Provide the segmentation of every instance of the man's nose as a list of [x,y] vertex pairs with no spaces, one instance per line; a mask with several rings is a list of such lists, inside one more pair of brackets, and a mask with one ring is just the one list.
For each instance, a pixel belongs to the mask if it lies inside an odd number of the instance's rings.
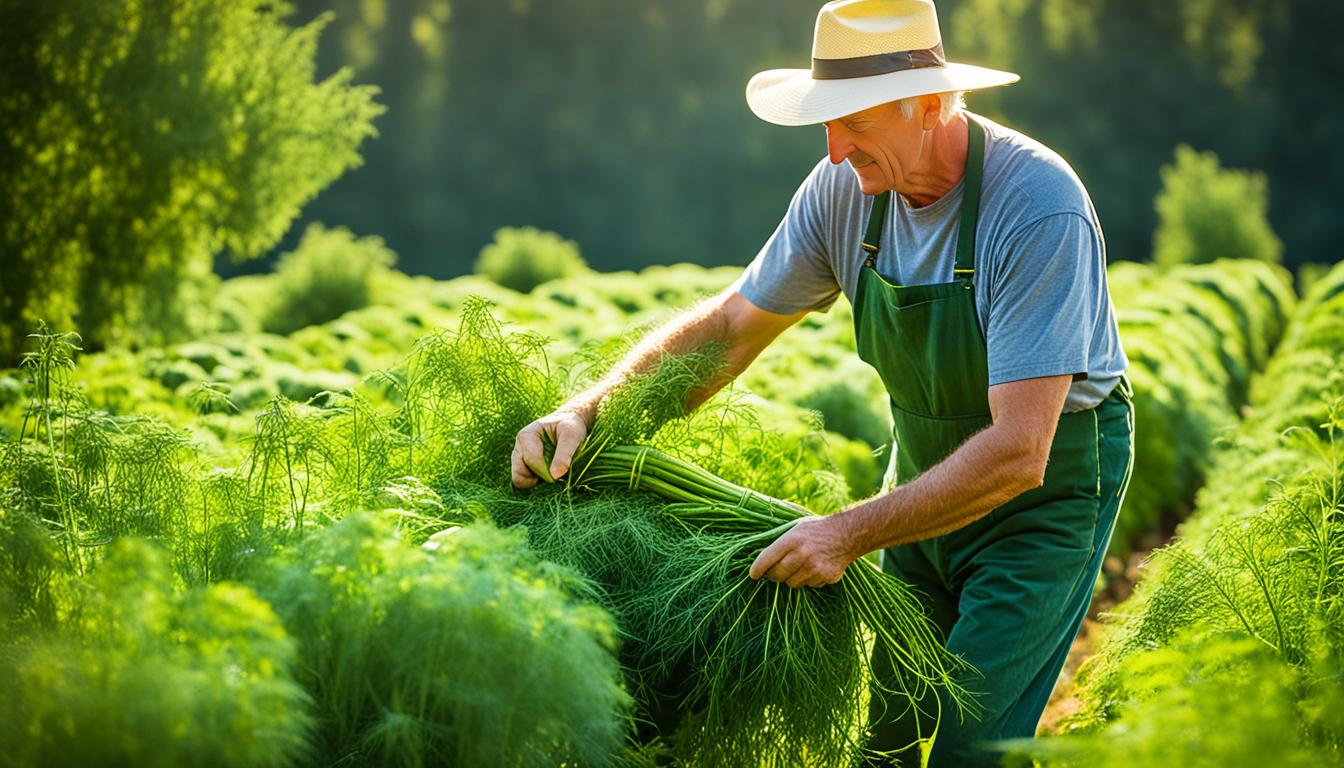
[[841,126],[826,123],[825,126],[827,138],[829,160],[834,164],[838,164],[844,161],[853,149],[853,145],[849,138],[846,130]]

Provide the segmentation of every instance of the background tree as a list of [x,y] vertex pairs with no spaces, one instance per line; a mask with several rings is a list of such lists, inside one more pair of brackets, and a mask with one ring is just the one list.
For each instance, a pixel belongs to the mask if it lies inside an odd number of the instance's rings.
[[1344,226],[1335,209],[1344,192],[1344,159],[1327,149],[1344,139],[1344,101],[1328,98],[1344,69],[1344,52],[1335,35],[1344,7],[1323,0],[1235,0],[938,0],[947,48],[980,63],[1020,72],[1022,83],[976,95],[971,106],[1001,117],[1061,152],[1077,169],[1098,208],[1112,258],[1147,259],[1157,221],[1152,201],[1161,183],[1159,171],[1179,143],[1214,152],[1227,166],[1263,170],[1274,192],[1268,214],[1274,230],[1283,239],[1285,264],[1338,260],[1337,242]]
[[78,329],[92,347],[115,342],[158,342],[190,331],[199,320],[193,312],[210,288],[212,256],[221,251],[242,259],[264,254],[279,240],[305,203],[360,159],[357,150],[382,108],[374,103],[375,87],[351,85],[347,69],[314,83],[317,38],[326,16],[295,30],[282,22],[289,6],[261,0],[54,0],[42,3],[0,0],[0,117],[6,143],[0,154],[0,250],[4,263],[0,302],[0,359],[13,359],[26,333],[41,316],[54,328]]
[[1203,263],[1222,258],[1248,258],[1276,262],[1281,259],[1282,245],[1267,222],[1268,192],[1264,174],[1220,168],[1217,157],[1211,153],[1198,153],[1184,144],[1176,149],[1174,164],[1162,168],[1161,175],[1163,186],[1155,201],[1159,224],[1154,236],[1154,261],[1160,264]]
[[[474,257],[500,226],[539,226],[576,241],[595,269],[636,268],[655,263],[744,264],[774,229],[798,183],[826,149],[820,128],[780,128],[759,122],[744,105],[743,88],[753,72],[770,67],[806,67],[818,0],[541,1],[532,0],[298,0],[298,19],[336,11],[334,26],[318,52],[322,71],[353,65],[359,81],[380,85],[391,110],[366,153],[367,165],[339,180],[304,215],[383,237],[406,271],[448,277],[471,272]],[[1275,192],[1269,218],[1285,244],[1285,264],[1333,259],[1343,223],[1330,206],[1344,195],[1344,161],[1326,149],[1344,137],[1344,101],[1325,98],[1344,69],[1344,52],[1332,38],[1344,8],[1321,0],[1235,0],[937,0],[946,49],[956,59],[1019,71],[1022,84],[970,95],[971,108],[1035,136],[1057,150],[1077,169],[1098,207],[1112,258],[1147,259],[1151,252],[1160,169],[1180,142],[1216,153],[1228,166],[1264,171]]]
[[590,266],[600,270],[631,269],[659,263],[743,264],[753,256],[777,223],[800,180],[825,152],[822,129],[786,129],[762,123],[748,111],[742,94],[747,81],[759,66],[805,66],[817,7],[815,0],[693,0],[676,4],[587,0],[547,3],[534,0],[299,0],[297,18],[313,18],[334,9],[336,18],[318,53],[323,71],[353,65],[359,81],[378,85],[390,110],[364,155],[368,164],[335,183],[304,215],[383,236],[406,271],[448,277],[472,272],[474,259],[501,226],[536,226],[577,242]]

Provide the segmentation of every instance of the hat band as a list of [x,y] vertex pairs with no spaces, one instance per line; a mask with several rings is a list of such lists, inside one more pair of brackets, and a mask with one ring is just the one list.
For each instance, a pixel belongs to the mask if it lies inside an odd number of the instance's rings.
[[913,69],[946,66],[942,44],[940,42],[932,48],[839,59],[824,59],[812,58],[811,77],[815,80],[828,80],[857,78]]

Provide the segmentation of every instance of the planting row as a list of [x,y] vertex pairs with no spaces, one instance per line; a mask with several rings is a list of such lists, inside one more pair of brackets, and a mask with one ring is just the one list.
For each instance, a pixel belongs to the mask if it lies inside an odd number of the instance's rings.
[[[225,284],[218,303],[219,327],[230,329],[197,342],[139,352],[108,352],[84,357],[75,375],[92,407],[117,415],[154,415],[192,431],[191,439],[218,452],[253,432],[253,417],[277,394],[297,402],[348,389],[375,370],[391,366],[428,330],[456,323],[464,302],[473,295],[489,299],[500,319],[551,337],[550,355],[564,359],[582,348],[611,352],[678,308],[727,286],[737,271],[680,265],[634,273],[591,274],[547,282],[525,295],[474,276],[441,283],[387,271],[371,282],[372,305],[285,336],[262,332],[272,295],[284,292],[286,275],[238,278]],[[1234,424],[1246,400],[1251,374],[1264,366],[1295,303],[1287,272],[1259,261],[1225,261],[1164,271],[1136,263],[1114,263],[1110,269],[1111,289],[1136,391],[1138,449],[1134,477],[1112,547],[1119,552],[1140,544],[1184,517],[1209,465],[1211,446],[1219,432]],[[816,411],[830,434],[828,449],[858,499],[876,490],[885,464],[890,425],[884,390],[877,376],[855,355],[849,306],[842,301],[826,315],[811,315],[775,342],[743,376],[739,385],[786,410],[793,406]],[[17,378],[0,377],[0,406],[10,405],[0,428],[15,433],[23,405]]]
[[1312,285],[1265,372],[1252,381],[1249,415],[1219,448],[1192,517],[1180,527],[1177,542],[1155,553],[1134,597],[1116,610],[1100,654],[1083,669],[1080,695],[1085,708],[1070,723],[1073,730],[1088,733],[1044,741],[1032,750],[1050,765],[1116,766],[1143,763],[1198,766],[1333,766],[1344,760],[1344,368],[1344,268],[1342,264]]

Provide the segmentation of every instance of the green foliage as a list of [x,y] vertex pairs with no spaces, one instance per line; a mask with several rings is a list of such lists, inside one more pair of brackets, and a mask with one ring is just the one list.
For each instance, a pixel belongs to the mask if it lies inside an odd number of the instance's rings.
[[[687,261],[705,265],[741,264],[756,252],[778,222],[798,184],[825,151],[820,128],[787,129],[765,124],[743,107],[742,89],[752,72],[779,67],[806,67],[818,0],[723,0],[686,4],[462,0],[298,0],[303,19],[334,9],[337,15],[320,54],[325,71],[353,65],[362,82],[378,83],[391,110],[379,127],[385,138],[367,147],[368,169],[313,202],[311,220],[339,221],[394,241],[406,271],[448,277],[469,273],[477,250],[498,226],[522,221],[556,229],[579,242],[590,265],[607,271]],[[1328,0],[1241,0],[937,0],[940,23],[948,58],[1019,72],[1021,84],[972,93],[971,107],[1043,141],[1074,165],[1097,206],[1112,256],[1143,260],[1151,253],[1160,170],[1180,142],[1215,151],[1228,165],[1265,170],[1274,187],[1273,227],[1286,244],[1285,259],[1335,258],[1335,200],[1344,199],[1344,176],[1320,161],[1321,143],[1344,133],[1344,103],[1316,96],[1333,92],[1339,66],[1333,46],[1341,8]],[[507,65],[484,70],[479,64],[504,49],[515,50]]]
[[587,588],[574,574],[539,561],[524,545],[522,531],[500,531],[484,523],[434,537],[425,548],[416,548],[394,536],[390,526],[368,515],[352,517],[311,537],[276,560],[259,584],[298,641],[303,665],[302,683],[312,694],[321,722],[313,764],[449,765],[466,766],[605,765],[621,748],[628,697],[622,689],[615,657],[616,632],[610,615],[575,598]]
[[56,627],[5,638],[0,660],[0,766],[220,765],[225,766],[287,766],[306,754],[311,720],[307,698],[291,676],[295,648],[271,609],[247,588],[224,584],[188,591],[176,585],[166,559],[147,543],[128,540],[118,543],[87,580],[69,585],[71,611]]
[[16,379],[9,376],[0,376],[0,408],[4,408],[19,401],[22,396],[22,384]]
[[1154,261],[1159,264],[1204,263],[1222,258],[1253,259],[1278,263],[1281,259],[1282,244],[1269,226],[1267,180],[1264,174],[1220,169],[1217,157],[1211,152],[1198,153],[1182,144],[1175,150],[1175,164],[1161,168],[1163,189],[1154,202],[1160,220],[1154,236]]
[[[348,222],[355,230],[386,233],[408,271],[446,277],[470,273],[476,252],[499,226],[524,223],[560,230],[581,244],[588,263],[607,270],[691,261],[706,265],[739,263],[760,246],[799,182],[823,151],[819,130],[788,131],[761,123],[743,107],[742,89],[754,65],[805,66],[817,3],[810,0],[748,0],[669,6],[641,2],[501,3],[484,0],[303,0],[296,4],[306,18],[334,8],[332,43],[319,52],[326,67],[354,65],[362,82],[378,83],[391,110],[379,128],[389,140],[369,144],[367,169],[314,202],[315,219]],[[514,51],[507,64],[482,70],[501,49]]]
[[1209,264],[1182,265],[1166,270],[1131,262],[1112,264],[1108,277],[1122,341],[1131,365],[1127,374],[1135,388],[1135,467],[1122,514],[1118,519],[1111,550],[1121,554],[1163,525],[1184,518],[1212,462],[1215,442],[1222,432],[1235,423],[1249,396],[1252,374],[1264,367],[1285,329],[1295,303],[1289,275],[1281,267],[1254,260],[1223,260]]
[[555,233],[529,227],[515,228],[505,227],[496,231],[493,242],[483,249],[474,267],[475,272],[492,280],[502,286],[527,294],[541,284],[551,280],[572,276],[587,269],[575,242],[565,240]]
[[347,312],[368,305],[379,281],[395,262],[395,256],[378,237],[355,238],[345,227],[329,230],[319,224],[312,224],[306,229],[297,249],[281,256],[276,267],[276,277],[271,286],[275,293],[262,325],[265,332],[288,334],[303,327],[333,320]]
[[[1079,742],[1078,753],[1097,758],[1108,750],[1121,754],[1164,755],[1181,764],[1259,765],[1272,750],[1275,764],[1335,764],[1344,749],[1344,724],[1338,716],[1340,660],[1344,654],[1344,530],[1344,376],[1337,368],[1344,342],[1344,267],[1337,267],[1313,286],[1261,379],[1252,388],[1251,410],[1239,429],[1222,443],[1206,485],[1199,493],[1195,514],[1181,527],[1179,541],[1155,554],[1152,566],[1133,597],[1116,612],[1101,652],[1081,672],[1083,710],[1071,720],[1074,728],[1099,732],[1094,740]],[[1261,721],[1217,730],[1197,728],[1189,741],[1164,744],[1170,732],[1139,724],[1175,716],[1173,710],[1188,704],[1221,723],[1241,722],[1248,712]],[[1222,671],[1204,662],[1206,645],[1213,657],[1246,657],[1249,669]],[[1140,685],[1133,677],[1148,664],[1145,657],[1179,670],[1174,676],[1148,675]],[[1209,763],[1194,756],[1202,743],[1210,752]],[[1076,749],[1065,741],[1059,754],[1072,755]],[[1207,646],[1224,637],[1234,645]],[[1273,685],[1259,688],[1260,675]]]
[[[43,522],[26,511],[6,508],[0,514],[0,627],[7,636],[26,625],[49,627],[54,625],[59,611],[59,578],[62,571],[58,548]],[[6,451],[0,453],[0,458],[10,462],[15,458]]]
[[[805,591],[745,578],[751,534],[709,530],[679,521],[657,497],[624,491],[566,496],[552,493],[522,505],[499,495],[476,492],[458,497],[481,505],[502,524],[525,524],[534,547],[545,557],[586,571],[600,588],[600,601],[617,615],[627,639],[622,655],[628,687],[637,700],[643,738],[663,737],[683,764],[707,766],[741,766],[745,755],[759,765],[791,765],[802,752],[814,756],[816,765],[850,765],[859,758],[868,682],[865,630],[844,587]],[[913,641],[912,651],[921,662],[930,661],[926,635],[916,626],[896,630]]]
[[[744,754],[764,764],[788,764],[802,751],[819,765],[847,765],[859,757],[867,691],[870,633],[878,632],[884,647],[901,646],[916,677],[906,695],[921,695],[927,686],[947,687],[957,663],[944,652],[906,587],[863,564],[837,587],[804,591],[748,579],[745,572],[759,546],[780,532],[780,520],[734,519],[739,487],[723,509],[667,502],[682,496],[654,495],[632,476],[617,478],[619,489],[606,490],[593,476],[610,474],[607,456],[639,450],[619,443],[644,441],[748,487],[824,511],[836,511],[847,496],[842,478],[817,460],[821,444],[773,427],[751,399],[726,396],[682,419],[687,394],[721,369],[723,350],[713,347],[665,359],[651,370],[633,377],[601,406],[590,437],[563,487],[541,487],[518,499],[503,474],[515,431],[533,417],[546,390],[522,383],[546,379],[533,361],[517,353],[533,344],[525,334],[502,335],[496,322],[478,306],[469,306],[457,331],[434,338],[432,366],[419,357],[414,364],[425,372],[419,388],[434,395],[424,410],[436,414],[463,414],[478,409],[501,425],[498,443],[487,425],[444,433],[443,452],[469,458],[479,450],[490,461],[478,469],[472,461],[436,462],[435,483],[447,507],[488,516],[500,525],[526,526],[532,546],[545,558],[577,569],[594,580],[600,602],[617,616],[627,642],[621,659],[648,738],[662,736],[682,762],[707,766],[739,765]],[[875,602],[889,612],[880,624],[864,608]],[[496,380],[517,383],[501,398]]]
[[[1110,726],[1100,733],[1017,744],[1018,754],[1034,756],[1050,767],[1125,768],[1135,765],[1176,765],[1194,768],[1256,768],[1267,765],[1308,768],[1336,763],[1339,753],[1303,738],[1312,725],[1326,725],[1309,710],[1338,700],[1329,690],[1338,685],[1339,670],[1332,670],[1325,660],[1308,673],[1323,683],[1302,702],[1300,673],[1259,642],[1243,637],[1211,635],[1200,638],[1179,638],[1174,644],[1127,658],[1119,674],[1123,682],[1123,703]],[[1337,713],[1325,713],[1336,729],[1341,724]]]
[[[645,747],[697,765],[740,765],[743,753],[776,764],[845,764],[858,757],[867,685],[865,623],[825,589],[807,597],[746,580],[742,529],[716,531],[685,511],[648,492],[544,486],[522,494],[508,487],[508,459],[516,430],[603,374],[639,333],[667,316],[667,302],[685,303],[727,285],[731,271],[680,267],[556,280],[525,296],[474,276],[446,285],[384,273],[396,292],[379,292],[373,304],[292,334],[231,333],[134,355],[124,350],[80,357],[74,337],[41,333],[22,382],[21,407],[1,411],[11,439],[0,444],[0,623],[23,634],[54,625],[74,602],[61,583],[99,565],[109,543],[131,532],[156,539],[188,585],[238,579],[274,585],[278,550],[290,577],[313,577],[309,555],[325,547],[415,584],[436,584],[418,551],[391,540],[385,524],[361,522],[339,534],[322,530],[358,510],[380,510],[413,543],[469,519],[524,526],[532,551],[584,574],[565,598],[593,600],[611,614],[621,635],[620,670]],[[1121,520],[1180,513],[1202,471],[1227,472],[1209,451],[1250,395],[1264,433],[1329,419],[1314,391],[1338,374],[1339,316],[1344,318],[1344,272],[1318,279],[1303,304],[1316,309],[1288,327],[1293,298],[1283,269],[1265,262],[1223,262],[1161,270],[1142,264],[1115,265],[1112,286],[1137,391],[1140,470]],[[691,415],[681,415],[686,392],[722,365],[717,350],[669,360],[602,405],[600,428],[695,464],[737,485],[826,514],[844,507],[881,472],[867,445],[820,431],[821,420],[794,405],[834,380],[852,385],[850,408],[881,411],[882,389],[852,357],[852,332],[844,303],[827,316],[811,316],[787,332],[741,380]],[[1297,607],[1312,602],[1273,560],[1215,555],[1191,546],[1191,560],[1162,556],[1154,569],[1243,576],[1176,580],[1154,603],[1168,616],[1235,615],[1229,608],[1192,612],[1189,598],[1217,607],[1209,595],[1223,588],[1261,638],[1291,652],[1293,670],[1308,670],[1322,646]],[[443,734],[405,714],[410,696],[355,691],[363,672],[305,676],[314,697],[359,708],[339,735],[324,714],[319,761],[333,760],[344,742],[373,762],[418,749]],[[1200,504],[1235,504],[1248,515],[1261,510],[1277,479],[1308,465],[1298,441],[1268,449],[1260,436],[1235,464],[1236,482],[1217,481],[1202,492]],[[295,621],[293,595],[266,592],[304,643],[304,662],[333,650],[316,626],[356,627],[351,604]],[[352,652],[333,661],[419,692],[450,677],[451,663],[380,677],[396,653],[358,660]],[[1273,531],[1250,525],[1251,539],[1305,552],[1310,536],[1278,519]],[[1142,643],[1162,645],[1183,629],[1169,622],[1138,622]],[[353,543],[368,525],[384,529],[371,539],[400,552],[381,561]],[[1272,574],[1270,596],[1284,628],[1257,601],[1256,569]],[[356,595],[371,602],[396,593],[390,582]],[[1269,361],[1270,380],[1251,379],[1283,336],[1283,349]],[[246,281],[246,292],[267,293],[272,277]],[[337,589],[315,576],[310,597]],[[416,654],[413,637],[385,644]],[[1327,711],[1331,700],[1323,692],[1310,706]],[[460,534],[434,535],[441,548]],[[553,342],[526,328],[560,334]],[[345,556],[330,554],[333,574]]]
[[6,212],[0,232],[6,275],[0,295],[0,361],[14,358],[23,333],[42,317],[62,328],[77,328],[92,344],[145,343],[189,335],[206,324],[199,311],[212,288],[211,260],[221,250],[243,259],[261,254],[279,239],[304,203],[359,160],[356,150],[381,108],[372,102],[374,88],[351,86],[348,69],[314,83],[317,37],[326,19],[294,30],[280,22],[288,6],[260,0],[224,4],[206,1],[60,0],[37,7],[14,0],[0,2],[0,116],[8,144],[0,157],[0,193]]
[[465,477],[489,486],[504,487],[511,481],[509,456],[518,430],[557,407],[562,399],[560,384],[548,371],[529,364],[545,349],[547,340],[538,333],[508,333],[491,314],[488,304],[478,300],[465,304],[457,332],[440,331],[420,338],[405,366],[404,383],[396,381],[404,402],[394,422],[412,438],[409,474],[415,474],[434,484],[448,478]]
[[885,414],[880,407],[881,403],[873,400],[853,384],[842,380],[834,380],[820,386],[800,399],[799,405],[819,412],[826,429],[865,443],[874,449],[887,446],[892,440],[889,412]]

